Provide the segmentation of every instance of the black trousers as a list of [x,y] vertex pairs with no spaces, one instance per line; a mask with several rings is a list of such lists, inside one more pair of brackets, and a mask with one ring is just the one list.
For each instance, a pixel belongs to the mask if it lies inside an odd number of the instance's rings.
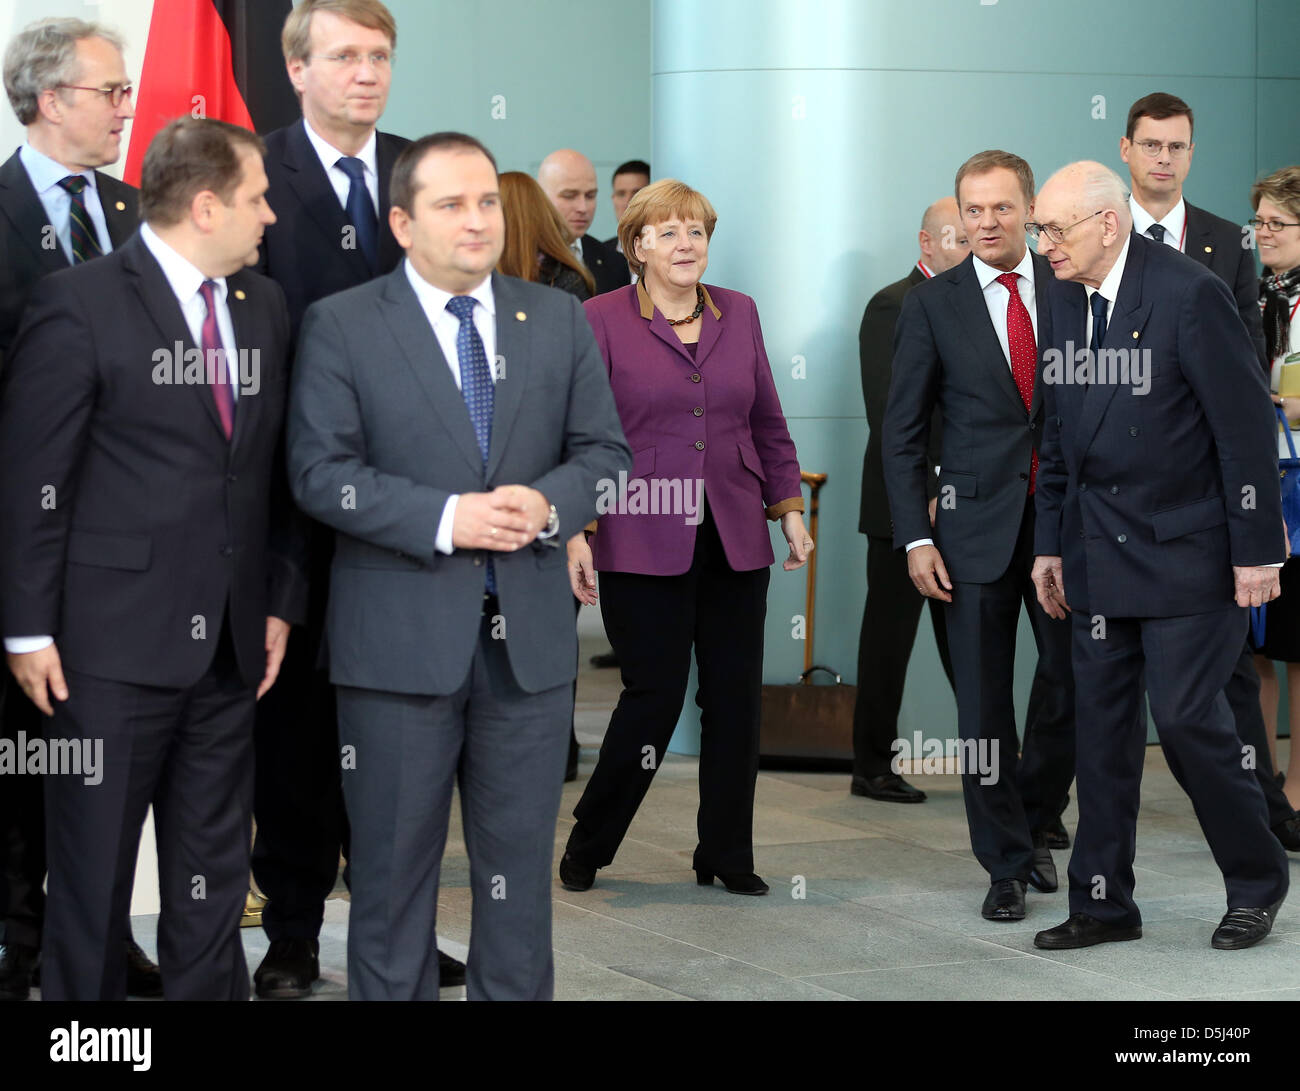
[[166,999],[249,1000],[249,980],[238,928],[247,888],[252,790],[254,691],[239,676],[228,629],[224,624],[212,664],[198,682],[180,689],[134,685],[66,671],[69,697],[46,723],[48,738],[103,743],[98,784],[68,775],[46,777],[45,793],[49,884],[43,951],[42,998],[46,1000],[125,1000],[126,972],[123,950],[140,833],[150,802],[154,809],[161,905],[158,929],[159,960]]
[[1232,606],[1213,613],[1156,619],[1107,619],[1104,638],[1096,638],[1090,617],[1073,615],[1073,644],[1080,730],[1078,753],[1079,821],[1069,868],[1071,913],[1082,912],[1108,922],[1138,924],[1142,918],[1133,897],[1136,829],[1146,738],[1145,719],[1138,716],[1145,668],[1145,685],[1159,737],[1173,775],[1191,800],[1207,842],[1224,877],[1228,908],[1269,906],[1286,895],[1289,879],[1286,854],[1268,829],[1267,812],[1257,776],[1243,761],[1242,745],[1224,690],[1240,657],[1246,630],[1245,610]]
[[[43,779],[40,775],[13,775],[0,778],[0,942],[40,948],[45,904],[44,883],[46,867]],[[44,717],[24,693],[8,668],[4,666],[0,690],[0,736],[14,744],[16,752],[21,739],[42,738]]]
[[758,760],[759,716],[768,568],[738,572],[729,567],[713,519],[705,506],[690,570],[679,576],[653,576],[605,571],[601,573],[602,612],[608,637],[619,662],[624,688],[609,723],[595,768],[574,811],[576,822],[565,850],[588,867],[604,867],[612,861],[665,754],[684,701],[693,647],[698,667],[697,703],[701,709],[700,798],[694,868],[728,874],[753,872],[752,823]]
[[268,902],[263,911],[263,927],[269,939],[317,939],[323,921],[324,903],[337,882],[340,851],[347,855],[349,834],[342,789],[335,690],[318,655],[319,642],[310,626],[290,639],[278,681],[258,703],[256,715],[256,770],[254,806],[257,827],[252,856],[252,872]]
[[[891,539],[868,537],[867,560],[867,593],[858,648],[858,690],[854,713],[853,736],[854,755],[853,776],[868,778],[888,774],[894,754],[893,745],[898,736],[897,722],[904,691],[906,674],[925,598],[918,593],[908,575],[906,552],[894,548]],[[942,602],[929,599],[929,611],[939,657],[950,686],[954,683]]]
[[[959,736],[968,747],[982,746],[996,755],[997,770],[989,777],[967,767],[963,771],[963,788],[973,851],[992,879],[1027,879],[1031,866],[1033,833],[1061,813],[1074,772],[1074,677],[1071,669],[1069,620],[1050,619],[1038,603],[1032,581],[1034,510],[1032,498],[1027,502],[1013,555],[1006,571],[995,581],[985,584],[954,582],[953,601],[947,608],[947,627],[957,695]],[[1039,656],[1031,693],[1022,747],[1017,735],[1013,698],[1016,635],[1022,606],[1028,612]]]

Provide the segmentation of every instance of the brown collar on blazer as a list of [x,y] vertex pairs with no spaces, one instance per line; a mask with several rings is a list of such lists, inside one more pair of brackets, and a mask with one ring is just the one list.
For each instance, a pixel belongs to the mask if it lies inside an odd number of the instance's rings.
[[[654,304],[644,286],[644,278],[638,278],[636,288],[640,309],[640,316],[647,321],[652,320],[654,312]],[[701,284],[700,286],[706,306],[710,309],[715,319],[721,319],[722,313],[713,302],[706,288]]]

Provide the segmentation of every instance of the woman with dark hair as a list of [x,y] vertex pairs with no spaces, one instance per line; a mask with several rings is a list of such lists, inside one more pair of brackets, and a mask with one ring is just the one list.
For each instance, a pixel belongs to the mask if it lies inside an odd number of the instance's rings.
[[535,180],[524,172],[510,171],[499,175],[500,192],[506,229],[505,245],[497,268],[501,273],[568,291],[583,302],[595,293],[595,279],[569,248],[565,223]]

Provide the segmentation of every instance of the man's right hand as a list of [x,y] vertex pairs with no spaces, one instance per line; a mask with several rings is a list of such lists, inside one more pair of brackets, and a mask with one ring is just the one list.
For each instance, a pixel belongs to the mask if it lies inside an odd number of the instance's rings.
[[1065,597],[1063,574],[1063,560],[1061,556],[1049,555],[1038,555],[1035,559],[1031,574],[1039,603],[1046,613],[1054,619],[1064,619],[1071,610]]
[[54,712],[50,695],[61,702],[68,700],[68,691],[56,645],[52,643],[41,650],[28,653],[7,655],[9,667],[25,694],[45,715],[52,716]]
[[907,555],[909,577],[920,593],[929,598],[934,598],[946,602],[952,602],[952,585],[938,549],[932,545],[920,545],[910,550]]
[[515,507],[508,507],[499,489],[491,493],[462,493],[456,503],[452,531],[452,546],[461,549],[484,549],[503,552],[512,552],[532,541],[537,532],[528,533],[529,525],[527,517]]

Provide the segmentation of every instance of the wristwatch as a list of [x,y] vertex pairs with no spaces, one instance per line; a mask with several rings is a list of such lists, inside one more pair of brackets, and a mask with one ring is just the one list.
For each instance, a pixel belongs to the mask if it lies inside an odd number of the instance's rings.
[[552,537],[558,532],[559,526],[559,520],[557,510],[553,504],[549,506],[549,513],[547,523],[540,536],[545,537]]

